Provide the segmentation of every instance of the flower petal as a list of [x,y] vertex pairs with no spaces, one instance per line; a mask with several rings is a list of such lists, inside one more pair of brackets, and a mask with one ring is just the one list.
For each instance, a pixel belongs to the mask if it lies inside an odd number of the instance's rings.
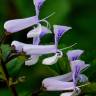
[[47,65],[51,65],[56,63],[60,57],[61,58],[63,55],[64,54],[60,51],[58,51],[54,56],[50,57],[47,58],[43,60],[43,64]]
[[25,47],[25,44],[21,42],[17,41],[12,41],[11,46],[14,46],[16,51],[21,52],[23,48],[24,45]]
[[27,38],[38,37],[40,35],[42,28],[41,29],[41,24],[38,24],[37,28],[36,28],[32,30],[27,33]]
[[67,93],[63,93],[59,96],[73,96],[74,92],[65,92]]
[[81,93],[81,89],[77,87],[76,87],[73,92],[69,92],[63,93],[59,96],[77,96]]
[[73,71],[72,69],[73,75],[73,81],[75,85],[76,86],[79,79],[80,71],[80,66],[78,65],[76,65],[74,69]]
[[64,33],[71,29],[71,27],[63,26],[57,25],[52,26],[54,27],[55,40],[55,43],[57,46],[60,39],[63,35]]
[[57,55],[53,55],[55,56],[49,57],[43,60],[42,64],[46,65],[50,65],[54,64],[58,61],[59,57],[58,59]]
[[34,55],[41,55],[45,54],[56,53],[57,50],[55,45],[33,45],[27,44],[27,45],[23,47],[23,51],[28,55],[32,54],[31,55],[33,54]]
[[8,33],[9,32],[12,33],[20,31],[33,25],[38,23],[39,21],[37,16],[33,16],[33,17],[26,18],[24,19],[20,19],[10,20],[6,22],[5,21],[4,27]]
[[29,66],[32,65],[36,64],[37,63],[39,59],[39,55],[32,55],[30,59],[26,61],[25,60],[25,65]]
[[61,81],[66,81],[67,82],[72,80],[72,72],[68,72],[70,73],[66,73],[66,74],[53,77],[48,77],[51,79],[53,79]]
[[14,49],[20,52],[23,50],[27,55],[40,55],[45,54],[56,53],[57,51],[56,46],[54,45],[35,45],[22,43],[18,41],[13,41],[11,45],[12,46],[14,46],[16,48]]
[[39,12],[41,7],[43,4],[45,0],[33,0],[34,6],[35,4],[36,15],[39,16]]
[[44,79],[42,83],[43,87],[46,88],[47,91],[60,91],[69,90],[73,90],[74,88],[74,83],[72,82],[63,82],[58,80],[52,79],[46,78],[48,79]]
[[71,61],[70,64],[72,70],[74,70],[74,68],[78,65],[80,67],[80,71],[84,71],[83,70],[88,68],[90,65],[89,64],[85,64],[85,62],[81,60],[74,60],[76,61]]
[[38,45],[40,42],[40,37],[39,36],[37,37],[33,37],[33,45]]
[[70,65],[71,63],[71,69],[73,73],[73,80],[76,86],[78,79],[79,81],[79,76],[82,70],[83,70],[87,67],[89,66],[87,65],[86,65],[84,61],[78,60],[74,60],[76,61],[71,61]]
[[79,50],[72,50],[67,52],[68,59],[71,61],[79,59],[80,55],[83,54],[84,51],[82,50],[77,49]]
[[50,30],[46,27],[45,26],[41,26],[42,28],[41,32],[40,37],[42,37],[49,33],[52,33],[51,30]]
[[79,77],[79,82],[83,83],[81,82],[85,83],[88,82],[88,77],[86,75],[82,74],[80,74]]
[[[39,59],[39,55],[31,55],[31,58],[29,60],[25,61],[25,65],[29,65],[27,66],[33,65],[37,63]],[[40,38],[38,34],[36,37],[33,37],[33,45],[38,45],[40,42]],[[40,27],[41,29],[41,24],[38,24],[38,27],[36,32],[39,31],[41,31]],[[35,28],[35,30],[36,30],[36,29]],[[38,31],[38,29],[39,29],[39,30]],[[30,35],[31,35],[31,34],[30,33]]]
[[42,37],[47,34],[52,32],[46,27],[40,25],[42,24],[38,24],[37,28],[36,28],[32,30],[27,33],[27,38],[30,38],[38,36]]

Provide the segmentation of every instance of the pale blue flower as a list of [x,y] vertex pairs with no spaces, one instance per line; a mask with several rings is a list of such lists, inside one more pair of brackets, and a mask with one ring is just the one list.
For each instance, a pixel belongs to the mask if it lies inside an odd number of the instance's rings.
[[[45,0],[35,0],[32,2],[34,2],[36,13],[36,15],[34,16],[22,19],[8,20],[10,21],[5,22],[4,27],[8,33],[9,32],[12,33],[20,31],[34,25],[40,23],[40,22],[44,22],[44,20],[40,20],[38,16],[39,16],[39,12],[40,8]],[[46,21],[46,20],[45,19],[45,21]]]
[[10,20],[5,22],[4,27],[8,33],[9,32],[12,33],[20,31],[34,25],[38,23],[39,23],[38,17],[36,16],[31,17],[22,19],[20,19]]
[[81,73],[89,67],[89,64],[85,64],[85,62],[81,60],[73,60],[75,61],[71,61],[70,64],[71,68],[71,72],[68,73],[63,75],[52,77],[47,78],[43,80],[42,84],[44,88],[48,91],[63,91],[74,90],[71,92],[66,92],[61,94],[60,96],[68,96],[66,95],[71,96],[77,96],[81,91],[79,87],[83,86],[82,85],[78,86],[77,83],[78,81],[81,82],[85,83],[88,82],[88,79],[85,75],[81,74]]
[[[57,51],[56,54],[53,56],[52,57],[49,57],[43,60],[43,62],[42,63],[47,65],[52,65],[52,64],[55,64],[58,61],[59,58],[61,58],[63,56],[63,53],[62,53],[63,52],[58,49],[58,43],[60,39],[63,36],[63,34],[71,29],[71,27],[68,27],[68,26],[55,25],[53,27],[54,28],[54,35],[55,35],[55,46],[56,46],[56,49],[55,49]],[[56,49],[57,49],[57,50]]]

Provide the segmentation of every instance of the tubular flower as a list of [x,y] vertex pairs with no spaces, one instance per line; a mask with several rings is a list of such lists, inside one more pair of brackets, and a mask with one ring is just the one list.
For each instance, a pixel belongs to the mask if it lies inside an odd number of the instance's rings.
[[58,48],[58,43],[60,39],[63,35],[64,33],[71,29],[71,27],[63,26],[58,25],[54,25],[53,28],[54,28],[55,42],[56,49],[55,50],[57,51],[54,56],[47,58],[43,60],[43,64],[47,65],[51,65],[57,62],[59,58],[61,58],[63,55],[62,50],[61,52]]
[[35,4],[36,15],[34,16],[22,19],[8,20],[10,21],[5,22],[4,27],[8,33],[9,32],[12,33],[20,31],[34,25],[39,23],[42,21],[38,19],[40,18],[37,16],[39,16],[39,12],[40,8],[44,2],[46,0],[33,0],[34,6]]
[[[87,76],[83,75],[85,74],[80,74],[89,67],[89,64],[85,64],[85,62],[81,60],[76,60],[70,59],[74,61],[70,61],[71,72],[67,73],[63,75],[52,77],[47,78],[42,81],[42,84],[44,88],[48,91],[65,91],[65,92],[66,93],[63,93],[59,96],[73,96],[77,95],[81,92],[80,87],[83,85],[78,86],[78,82],[83,83],[81,82],[85,83],[89,81],[88,80]],[[72,55],[71,58],[77,56],[77,54],[70,54]],[[82,51],[81,51],[81,53],[78,54],[79,57],[82,52]],[[73,53],[76,51],[74,50],[73,52],[71,51]],[[66,92],[66,91],[72,91],[70,92]],[[67,55],[69,55],[68,53]]]

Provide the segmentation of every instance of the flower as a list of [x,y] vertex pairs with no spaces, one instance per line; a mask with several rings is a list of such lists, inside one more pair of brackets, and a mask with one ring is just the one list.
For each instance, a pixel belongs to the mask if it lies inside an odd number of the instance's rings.
[[[28,45],[27,47],[27,45],[23,47],[23,51],[28,55],[32,54],[36,55],[36,58],[38,54],[40,56],[44,54],[54,53],[55,55],[44,59],[42,63],[42,64],[49,65],[55,64],[58,60],[58,59],[62,57],[63,55],[62,51],[61,51],[57,48],[58,44],[57,44],[62,36],[63,36],[64,33],[70,29],[71,29],[71,27],[56,25],[54,25],[54,30],[55,40],[55,44],[53,45],[40,45],[36,46],[30,45],[31,46]],[[31,60],[29,58],[28,63],[30,61],[30,63],[31,65],[32,60]],[[39,30],[36,29],[35,31],[38,30],[36,31],[42,30],[38,28]],[[31,31],[29,35],[30,37],[31,35]],[[33,29],[33,33],[36,33],[34,31]],[[45,30],[47,30],[46,27]],[[39,40],[37,39],[36,39],[37,41]],[[36,60],[38,60],[37,57]],[[34,65],[36,63],[35,61]],[[41,26],[40,24],[39,26]],[[39,31],[38,33],[40,33]],[[34,58],[33,61],[34,62]],[[28,64],[27,62],[27,66]]]
[[42,37],[47,34],[50,33],[52,33],[48,28],[43,26],[40,24],[38,24],[38,26],[27,33],[27,38],[37,37],[38,36]]
[[[44,20],[49,17],[46,17],[46,18],[42,20],[39,20],[39,11],[45,0],[33,0],[34,6],[35,4],[36,15],[32,17],[21,19],[10,20],[6,22],[5,21],[4,27],[8,33],[9,32],[12,33],[20,31],[34,25],[37,25],[37,27],[36,27],[27,33],[27,38],[33,38],[33,45],[38,45],[40,42],[40,38],[44,36],[45,34],[50,33],[52,32],[46,27],[41,25],[40,22],[44,22],[47,23],[48,26],[48,22],[46,20]],[[23,47],[26,46],[28,46],[32,44],[27,44],[17,41],[13,41],[11,45],[12,46],[14,46],[16,51],[19,52],[23,51]],[[29,53],[30,57],[26,62],[25,60],[25,65],[30,65],[34,64],[38,61],[39,57],[39,55],[30,54]]]
[[[80,74],[89,67],[89,64],[85,64],[85,62],[81,60],[73,60],[72,57],[73,57],[77,56],[77,54],[71,54],[71,59],[72,60],[74,61],[71,61],[70,62],[71,72],[67,73],[66,74],[53,77],[45,78],[42,82],[43,87],[48,91],[66,91],[70,90],[68,91],[74,90],[71,92],[66,92],[61,94],[60,96],[71,96],[75,95],[74,96],[79,94],[81,92],[80,87],[83,85],[79,86],[77,85],[79,80],[79,82],[81,82],[85,83],[89,81],[88,80],[87,76],[83,75],[85,74]],[[75,51],[74,49],[74,51],[69,51],[73,53],[75,52]],[[79,56],[80,56],[81,53],[79,53],[78,56]],[[68,53],[67,55],[69,56]],[[77,52],[77,49],[76,51]]]
[[[78,61],[75,62],[76,61],[72,61],[72,65],[74,63],[74,66],[71,67],[72,72],[70,72],[66,74],[54,77],[50,77],[43,80],[42,84],[45,88],[47,91],[61,91],[74,89],[75,86],[76,88],[75,84],[77,84],[77,80],[76,82],[77,78],[78,78],[78,80],[80,79],[78,77],[81,76],[79,77],[83,76],[79,74],[81,73],[83,69],[85,69],[84,65],[85,67],[85,64],[83,62],[78,60]],[[73,79],[73,80],[71,83],[70,81]],[[68,86],[65,86],[66,85]]]
[[6,22],[5,21],[4,27],[8,33],[9,32],[12,33],[20,31],[34,25],[38,23],[39,23],[38,17],[36,16],[31,17],[22,19],[20,19],[10,20]]
[[62,50],[61,52],[58,48],[58,43],[60,39],[63,35],[64,33],[71,29],[71,27],[58,25],[54,25],[53,28],[54,28],[55,40],[55,44],[56,48],[55,51],[57,48],[57,51],[54,56],[46,58],[47,59],[44,59],[42,63],[46,65],[50,65],[55,64],[58,60],[58,59],[62,57],[63,55]]
[[43,87],[48,91],[64,91],[65,89],[65,91],[69,90],[73,90],[74,88],[74,83],[72,82],[68,82],[68,78],[70,81],[71,77],[70,79],[71,75],[71,73],[68,73],[66,74],[54,77],[45,78],[42,82]]
[[[28,55],[30,55],[30,57],[25,63],[25,65],[30,65],[32,61],[32,59],[34,63],[31,64],[35,64],[36,62],[39,58],[39,56],[44,55],[42,54],[47,54],[54,53],[55,55],[51,57],[46,58],[43,60],[43,64],[47,65],[51,65],[57,62],[59,58],[61,58],[63,55],[62,50],[61,52],[58,48],[58,44],[57,44],[62,36],[63,36],[64,33],[70,29],[72,28],[66,26],[54,25],[55,26],[54,29],[55,44],[51,45],[38,45],[40,42],[40,38],[49,32],[51,31],[44,27],[41,27],[41,24],[38,24],[38,27],[28,33],[27,35],[28,39],[29,37],[33,37],[33,46],[32,44],[28,44],[22,43],[18,41],[13,41],[11,45],[14,46],[16,47],[14,48],[18,51],[16,52],[21,52],[22,50]],[[30,64],[27,63],[31,62],[30,63]],[[57,35],[60,34],[62,35]],[[62,30],[62,34],[61,32]],[[36,33],[37,32],[39,33]],[[32,56],[33,55],[35,56]]]
[[[81,74],[83,75],[80,75],[81,70],[82,72],[85,71],[89,66],[89,64],[85,64],[85,62],[81,60],[77,60],[80,58],[81,54],[83,54],[83,52],[85,51],[81,50],[77,49],[79,50],[72,50],[67,52],[67,55],[70,62],[71,69],[74,75],[72,76],[74,76],[73,79],[73,80],[75,84],[78,80],[78,77],[80,82],[82,82],[86,81],[84,82],[88,81],[88,79],[85,75]],[[74,78],[75,78],[75,79],[74,80]],[[75,82],[75,80],[76,80],[76,81]]]
[[60,96],[76,96],[81,93],[80,87],[79,89],[77,86],[73,92],[66,92],[61,94]]
[[5,28],[7,32],[14,33],[22,30],[27,28],[36,24],[39,24],[41,22],[49,23],[45,20],[47,17],[44,19],[40,20],[39,17],[39,12],[40,8],[43,4],[45,0],[33,0],[34,6],[35,4],[36,15],[34,16],[22,19],[17,19],[6,21],[4,25],[4,30]]
[[37,63],[39,59],[39,55],[32,55],[29,59],[25,61],[25,65],[29,66],[32,65],[36,64]]
[[73,94],[75,93],[73,92],[65,92],[67,93],[63,93],[59,96],[75,96]]
[[49,57],[43,60],[42,64],[49,65],[55,64],[58,60],[58,59],[62,57],[63,55],[62,51],[57,51],[59,52],[56,52],[54,56]]
[[[70,73],[65,74],[60,76],[52,77],[47,78],[43,80],[42,84],[46,91],[63,91],[66,93],[63,93],[59,96],[73,96],[74,93],[74,96],[80,93],[81,91],[79,87],[80,86],[76,86],[75,88],[74,82],[70,82],[70,81],[72,78],[72,74]],[[73,91],[71,92],[65,92],[67,91]]]
[[[85,64],[85,62],[81,60],[77,60],[69,62],[72,64],[70,64],[72,73],[73,75],[73,81],[75,85],[76,85],[78,81],[80,78],[80,77],[79,77],[81,72],[85,71],[89,66],[89,64]],[[82,78],[85,77],[83,76],[82,76]],[[83,79],[82,79],[82,80],[83,80]]]

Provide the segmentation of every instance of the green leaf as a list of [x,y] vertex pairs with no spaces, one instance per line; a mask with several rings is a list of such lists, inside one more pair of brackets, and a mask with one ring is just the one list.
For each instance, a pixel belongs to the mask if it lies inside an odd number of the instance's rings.
[[3,79],[2,73],[0,73],[0,79]]
[[0,65],[0,79],[5,80],[5,75],[2,69],[1,63]]
[[12,96],[12,94],[10,90],[6,88],[2,88],[1,90],[0,88],[0,96]]
[[39,63],[33,66],[27,67],[24,66],[19,75],[22,76],[26,76],[26,78],[25,82],[21,83],[20,83],[16,86],[18,93],[19,91],[20,96],[24,96],[21,94],[26,94],[26,96],[28,96],[29,93],[30,95],[31,96],[31,94],[35,91],[39,90],[42,85],[42,80],[45,78],[52,76],[58,75],[58,73],[54,70],[52,69],[48,66],[43,65]]
[[1,48],[2,54],[1,55],[4,61],[8,58],[7,57],[11,51],[11,47],[8,45],[6,45],[2,44],[0,48]]
[[16,58],[9,61],[6,65],[6,66],[8,70],[8,74],[9,72],[10,76],[15,76],[17,73],[18,75],[18,73],[22,67],[24,63],[25,59],[25,57],[23,56],[20,56],[16,57]]

